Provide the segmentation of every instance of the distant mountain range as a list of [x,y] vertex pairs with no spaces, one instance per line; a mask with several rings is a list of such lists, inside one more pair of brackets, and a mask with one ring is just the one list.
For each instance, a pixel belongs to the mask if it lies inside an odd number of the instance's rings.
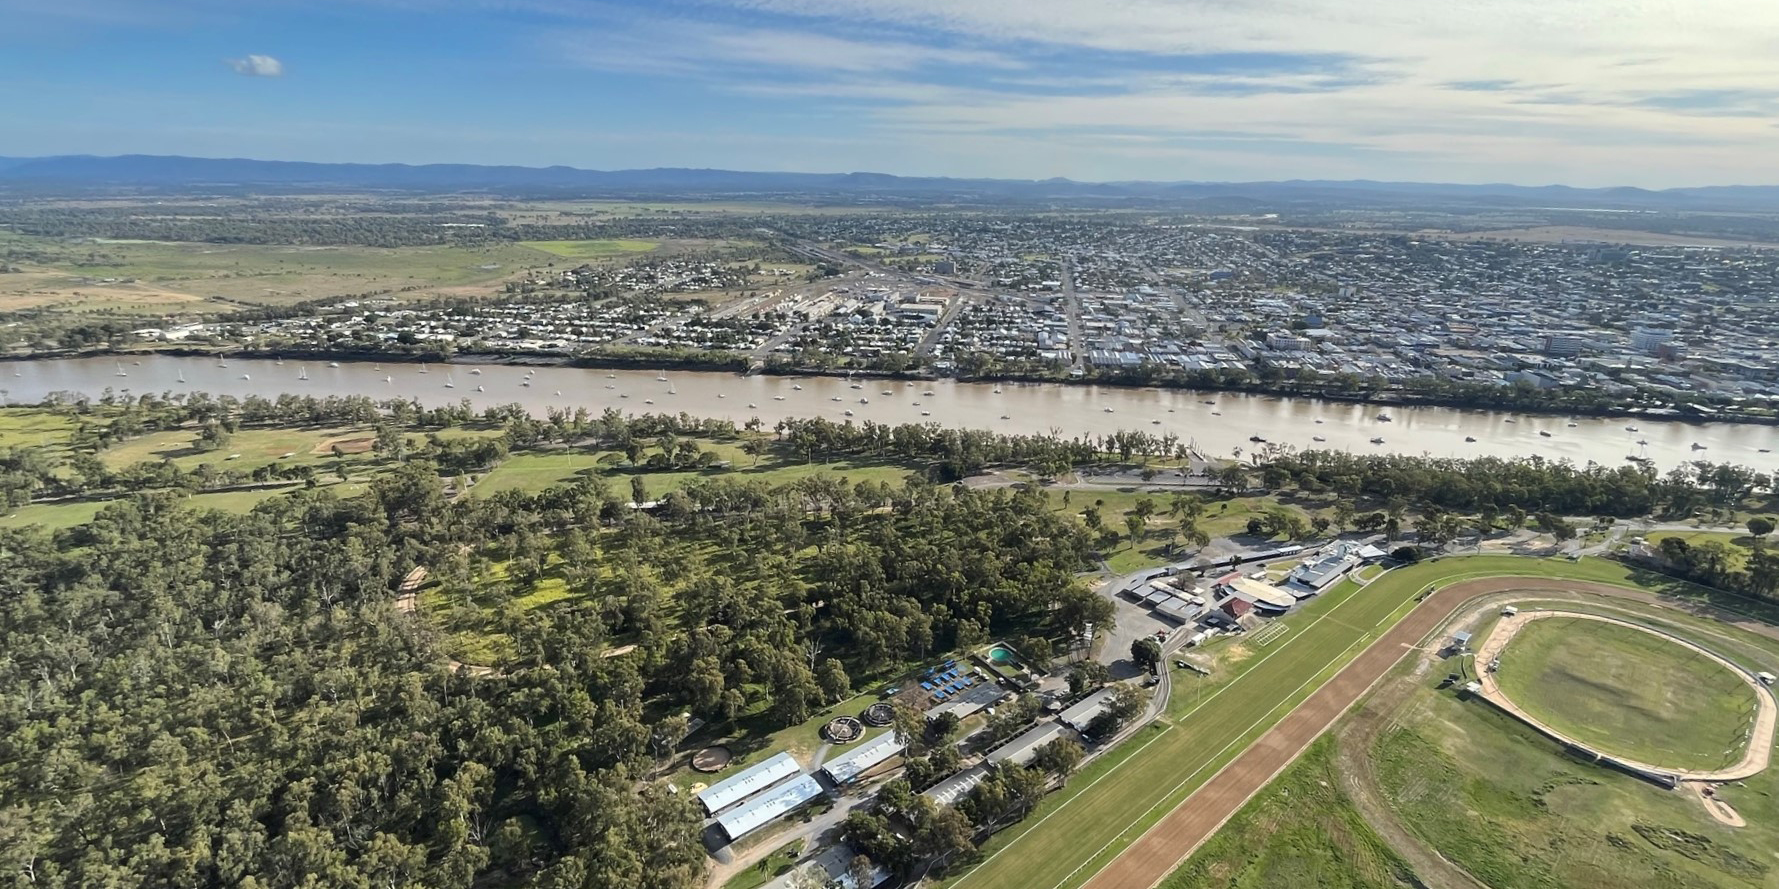
[[128,188],[176,191],[228,191],[367,190],[434,193],[471,191],[515,195],[661,195],[790,196],[853,201],[1009,201],[1025,203],[1150,204],[1213,204],[1228,210],[1321,204],[1403,207],[1445,204],[1644,210],[1779,210],[1779,186],[1724,186],[1654,190],[1626,187],[1608,188],[1305,180],[1236,183],[1139,181],[1094,183],[1063,179],[1031,180],[907,177],[868,172],[817,174],[667,168],[609,171],[553,167],[323,163],[137,155],[104,157],[82,155],[24,158],[0,157],[0,191],[28,192]]

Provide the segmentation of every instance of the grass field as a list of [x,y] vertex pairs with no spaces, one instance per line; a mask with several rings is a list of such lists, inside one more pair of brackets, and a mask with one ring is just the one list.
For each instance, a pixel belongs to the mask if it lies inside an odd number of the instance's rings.
[[1161,884],[1161,889],[1270,889],[1277,887],[1320,887],[1324,889],[1394,889],[1415,886],[1409,866],[1373,831],[1339,786],[1333,762],[1334,740],[1326,736],[1314,743],[1290,768],[1238,812],[1235,817]]
[[[111,469],[118,469],[140,462],[157,462],[168,459],[187,470],[206,463],[246,472],[266,464],[331,464],[335,459],[328,445],[339,441],[348,453],[357,448],[351,442],[375,437],[369,429],[334,428],[318,429],[296,428],[244,429],[234,433],[226,447],[210,451],[196,450],[197,430],[185,429],[151,433],[127,440],[100,453],[100,457]],[[369,459],[368,453],[348,454],[347,463]]]
[[1640,630],[1588,619],[1546,618],[1527,623],[1505,650],[1497,677],[1503,691],[1529,715],[1581,742],[1645,763],[1677,768],[1714,769],[1738,761],[1746,746],[1746,732],[1755,711],[1756,699],[1743,681],[1720,664]]
[[986,845],[981,862],[954,877],[950,884],[975,889],[1062,889],[1079,886],[1358,653],[1365,643],[1404,615],[1418,592],[1428,586],[1478,577],[1523,575],[1590,580],[1634,586],[1632,570],[1618,563],[1589,559],[1576,562],[1489,555],[1444,559],[1392,571],[1363,589],[1346,580],[1287,620],[1292,630],[1266,648],[1224,659],[1229,675],[1196,701],[1180,701],[1169,722],[1142,733],[1087,768],[1065,788],[1045,800],[1024,822],[999,834]]
[[[1748,828],[1729,828],[1711,819],[1695,799],[1567,756],[1559,747],[1506,715],[1432,687],[1441,671],[1434,671],[1371,751],[1381,787],[1406,829],[1494,889],[1609,889],[1626,886],[1657,889],[1739,889],[1779,885],[1779,774],[1773,769],[1720,791],[1748,822]],[[1673,629],[1706,645],[1729,639],[1758,663],[1779,662],[1779,643],[1725,625],[1632,603],[1614,602],[1612,612]]]
[[554,257],[579,261],[590,261],[654,251],[660,246],[660,242],[647,240],[620,240],[523,241],[521,245]]
[[553,261],[551,254],[515,244],[494,244],[477,247],[437,246],[382,248],[349,246],[325,247],[96,240],[71,243],[13,236],[48,255],[48,262],[25,266],[22,273],[0,277],[0,310],[43,308],[65,311],[159,312],[170,309],[223,311],[242,303],[277,305],[312,299],[418,287],[455,288],[490,284]]

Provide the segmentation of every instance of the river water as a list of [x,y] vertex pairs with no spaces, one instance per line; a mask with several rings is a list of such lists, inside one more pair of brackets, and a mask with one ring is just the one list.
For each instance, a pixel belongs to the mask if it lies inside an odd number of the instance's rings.
[[677,413],[742,421],[758,416],[768,428],[781,417],[814,417],[893,424],[923,422],[1015,433],[1104,434],[1121,428],[1174,434],[1212,457],[1256,448],[1251,436],[1297,447],[1440,456],[1531,456],[1619,466],[1629,454],[1647,456],[1664,469],[1694,459],[1735,462],[1770,471],[1779,462],[1761,448],[1779,449],[1779,428],[1758,425],[1552,416],[1432,407],[1387,407],[1243,394],[1051,384],[1005,384],[766,376],[680,371],[640,371],[460,364],[436,365],[309,362],[199,358],[153,355],[134,360],[84,359],[0,362],[0,387],[9,403],[35,402],[58,390],[88,394],[197,391],[238,396],[290,393],[413,398],[430,405],[466,399],[477,405],[519,403],[541,417],[547,407]]

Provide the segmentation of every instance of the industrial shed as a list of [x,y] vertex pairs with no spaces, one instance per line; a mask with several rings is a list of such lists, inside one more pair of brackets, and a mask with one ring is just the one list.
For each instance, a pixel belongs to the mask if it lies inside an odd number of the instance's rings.
[[1087,725],[1108,706],[1114,694],[1114,689],[1109,686],[1091,694],[1062,712],[1058,718],[1059,722],[1079,732],[1084,732]]
[[801,773],[801,768],[793,756],[788,751],[767,759],[705,789],[696,795],[709,815],[713,815],[789,777]]
[[987,760],[992,763],[1004,763],[1023,766],[1029,762],[1041,748],[1058,738],[1076,738],[1075,733],[1060,723],[1052,722],[1040,725],[1033,728],[987,754]]
[[817,779],[811,776],[802,776],[751,798],[748,802],[718,819],[718,826],[726,837],[732,842],[822,795],[823,787]]
[[824,764],[821,769],[834,784],[845,784],[854,780],[860,775],[900,753],[906,747],[893,732],[886,732],[855,750]]

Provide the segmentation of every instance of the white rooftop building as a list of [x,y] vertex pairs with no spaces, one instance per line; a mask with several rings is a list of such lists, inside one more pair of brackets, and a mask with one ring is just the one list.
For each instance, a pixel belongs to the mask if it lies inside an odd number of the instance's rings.
[[845,784],[854,780],[860,775],[900,753],[905,747],[893,731],[883,734],[843,756],[828,761],[822,766],[822,770],[835,784]]
[[731,842],[795,810],[824,793],[821,783],[813,776],[802,776],[751,798],[748,802],[718,819],[718,826]]
[[790,753],[784,752],[756,764],[699,792],[697,796],[707,813],[713,815],[791,776],[801,772],[801,767]]

